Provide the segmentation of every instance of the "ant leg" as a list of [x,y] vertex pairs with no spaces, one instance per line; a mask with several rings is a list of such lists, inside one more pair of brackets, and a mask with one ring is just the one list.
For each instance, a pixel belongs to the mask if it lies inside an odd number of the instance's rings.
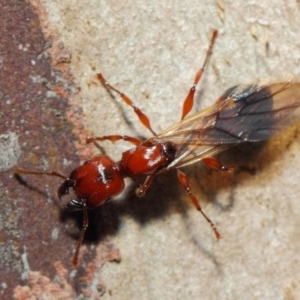
[[188,193],[189,197],[197,210],[198,210],[210,225],[212,228],[214,232],[217,239],[220,239],[221,236],[213,222],[209,219],[203,211],[199,203],[194,195],[191,191],[189,184],[188,178],[185,173],[182,172],[177,169],[177,173],[178,177],[180,183],[186,191]]
[[112,90],[119,94],[122,99],[127,105],[131,106],[138,117],[141,123],[148,129],[152,132],[152,134],[156,136],[156,134],[152,129],[149,118],[138,108],[133,104],[133,103],[126,95],[119,91],[108,83],[102,75],[103,74],[99,73],[98,72],[97,77],[99,80],[107,89]]
[[[75,252],[73,258],[73,267],[77,266],[79,250],[81,245],[82,244],[85,233],[88,226],[88,218],[87,213],[86,200],[82,198],[83,218],[83,223],[79,238],[76,247]],[[16,168],[15,167],[14,172],[15,174],[19,174],[38,175],[43,175],[56,176],[64,179],[67,181],[71,180],[70,179],[63,175],[55,171],[48,172],[38,171],[32,171]]]
[[212,157],[208,157],[203,159],[202,158],[202,162],[206,165],[211,168],[220,170],[225,171],[232,172],[236,169],[235,168],[234,166],[225,166],[220,163],[216,158]]
[[112,142],[119,141],[117,140],[122,140],[127,141],[135,145],[136,146],[137,146],[142,142],[138,138],[132,137],[125,135],[107,135],[109,136],[95,137],[88,137],[86,138],[86,142],[89,143],[97,141],[109,140]]
[[82,199],[83,215],[83,223],[79,238],[76,245],[75,251],[72,262],[74,267],[76,267],[78,263],[78,256],[80,248],[82,244],[83,240],[86,230],[88,227],[88,218],[87,213],[86,200],[84,199]]
[[19,168],[14,168],[14,173],[16,174],[20,174],[37,175],[43,175],[56,176],[66,180],[69,180],[69,178],[55,171],[48,172],[40,171],[35,171],[27,170]]
[[216,39],[218,31],[214,30],[210,41],[209,48],[208,48],[205,60],[202,66],[197,73],[194,80],[193,86],[191,87],[189,92],[184,102],[182,110],[182,115],[181,120],[185,118],[185,117],[191,110],[193,106],[194,99],[194,95],[196,90],[196,87],[200,80],[204,72],[205,67],[209,58],[212,53],[212,49]]
[[150,186],[153,181],[154,177],[154,175],[150,175],[148,176],[147,176],[142,186],[138,189],[137,194],[138,197],[140,197],[144,196],[146,192]]

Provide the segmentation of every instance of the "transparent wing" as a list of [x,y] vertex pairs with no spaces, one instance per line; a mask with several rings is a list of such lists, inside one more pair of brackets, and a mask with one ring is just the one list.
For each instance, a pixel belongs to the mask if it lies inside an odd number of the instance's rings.
[[159,143],[171,142],[175,145],[176,149],[175,159],[162,172],[166,171],[170,169],[190,164],[225,150],[230,147],[245,142],[254,142],[266,140],[300,117],[300,110],[298,109],[300,105],[300,83],[287,82],[274,84],[268,86],[250,85],[242,85],[231,88],[224,93],[214,105],[199,112],[173,125],[160,133],[153,139]]

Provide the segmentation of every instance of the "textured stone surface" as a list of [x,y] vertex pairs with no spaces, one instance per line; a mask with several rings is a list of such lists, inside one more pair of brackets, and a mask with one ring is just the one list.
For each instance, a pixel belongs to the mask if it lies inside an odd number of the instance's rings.
[[[80,214],[59,216],[59,210],[55,204],[59,180],[52,178],[24,178],[26,186],[15,180],[9,171],[1,174],[1,258],[1,271],[2,295],[11,295],[13,289],[17,298],[34,293],[40,297],[54,292],[66,298],[82,294],[93,299],[188,299],[247,299],[299,299],[299,236],[300,160],[298,155],[300,146],[298,122],[264,145],[248,145],[231,150],[220,156],[222,162],[239,166],[237,172],[230,174],[209,170],[200,164],[186,168],[192,187],[204,209],[217,226],[223,238],[217,243],[209,226],[194,209],[172,173],[158,176],[144,199],[136,199],[132,185],[121,201],[111,202],[91,214],[91,225],[82,251],[83,259],[79,271],[72,272],[70,265],[74,240],[68,233],[76,233],[80,225]],[[177,2],[163,1],[155,4],[148,1],[51,1],[31,1],[32,6],[7,1],[0,12],[1,48],[1,89],[0,134],[15,134],[22,154],[17,165],[33,168],[56,169],[67,174],[79,161],[91,155],[91,148],[84,147],[84,138],[88,130],[98,136],[117,133],[143,137],[150,136],[131,111],[117,99],[112,99],[104,88],[97,82],[95,74],[100,71],[109,82],[128,95],[152,120],[154,129],[158,131],[178,120],[181,114],[181,105],[196,72],[203,60],[212,28],[219,28],[219,34],[209,66],[202,82],[195,109],[199,109],[209,105],[226,89],[238,83],[253,82],[261,78],[279,82],[299,73],[299,7],[295,1],[272,1],[241,3],[234,1]],[[121,142],[114,145],[107,142],[102,144],[104,150],[116,160],[129,146]],[[57,291],[58,287],[52,280],[56,273],[65,290]],[[120,264],[104,262],[120,260],[119,248],[122,259]],[[79,223],[75,227],[72,218]]]

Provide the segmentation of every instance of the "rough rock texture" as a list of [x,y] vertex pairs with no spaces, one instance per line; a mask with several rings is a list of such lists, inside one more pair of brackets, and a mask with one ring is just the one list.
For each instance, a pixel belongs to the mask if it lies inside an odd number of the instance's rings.
[[[74,271],[71,266],[72,253],[81,222],[81,214],[66,214],[58,209],[56,192],[60,179],[24,176],[18,180],[13,176],[12,165],[35,169],[55,169],[67,175],[80,162],[100,150],[84,146],[84,138],[90,132],[98,136],[117,133],[143,137],[150,136],[130,109],[117,98],[112,98],[97,81],[95,74],[100,71],[109,82],[128,95],[150,118],[157,133],[180,118],[182,102],[205,55],[212,28],[219,29],[219,36],[198,93],[195,111],[208,106],[226,89],[239,83],[254,82],[259,79],[282,81],[298,75],[300,70],[299,7],[295,1],[256,1],[241,3],[234,1],[194,1],[154,3],[150,1],[43,1],[17,2],[1,0],[0,21],[0,192],[2,204],[0,210],[0,291],[4,300],[14,295],[18,300],[34,297],[41,299],[72,299],[81,294],[90,299],[216,299],[294,299],[300,298],[299,271],[300,158],[299,122],[265,144],[247,145],[230,150],[218,157],[223,163],[238,165],[237,172],[229,174],[207,169],[201,163],[184,169],[190,178],[192,187],[203,208],[219,229],[223,239],[217,242],[209,226],[192,206],[173,173],[158,176],[144,199],[137,199],[134,194],[136,185],[131,185],[120,201],[111,202],[90,214],[90,227],[81,254],[80,267]],[[113,145],[108,142],[101,145],[107,154],[116,159],[131,145],[120,142]],[[119,264],[105,262],[122,260]]]

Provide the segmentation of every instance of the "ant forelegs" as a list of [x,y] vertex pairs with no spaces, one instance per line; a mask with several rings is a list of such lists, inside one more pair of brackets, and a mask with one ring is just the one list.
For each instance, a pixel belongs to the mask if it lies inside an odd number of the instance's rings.
[[181,184],[188,194],[195,207],[203,216],[210,225],[212,228],[214,232],[217,239],[220,239],[221,236],[213,222],[209,219],[203,211],[199,203],[194,195],[191,191],[189,184],[188,178],[185,173],[182,172],[177,169],[177,173],[180,184]]
[[73,258],[72,262],[74,267],[76,267],[78,263],[78,257],[79,251],[83,241],[86,230],[88,227],[88,218],[87,213],[86,200],[84,199],[82,199],[83,215],[83,223],[79,238],[77,242]]
[[126,95],[119,91],[108,83],[102,75],[103,74],[99,73],[98,72],[97,77],[99,80],[107,89],[112,90],[119,94],[122,99],[127,105],[131,106],[138,117],[141,123],[152,132],[152,134],[156,136],[156,133],[152,130],[149,118],[138,108],[134,105],[132,101]]
[[88,137],[86,138],[86,142],[89,143],[93,142],[98,141],[110,140],[112,142],[119,141],[117,140],[122,140],[127,141],[137,146],[141,143],[141,142],[142,141],[137,138],[125,135],[107,135],[109,136],[95,137]]
[[154,177],[154,175],[148,175],[145,180],[142,186],[138,189],[136,194],[137,194],[138,197],[140,197],[144,196],[146,192],[150,186],[153,181]]
[[[69,187],[73,186],[71,185],[67,185],[73,182],[73,180],[55,171],[46,172],[42,171],[31,171],[18,168],[15,168],[14,171],[15,174],[19,174],[38,175],[46,175],[59,177],[65,179],[65,181],[61,186],[58,191],[59,199],[63,195],[67,194]],[[88,218],[87,213],[86,200],[82,198],[81,203],[82,205],[79,207],[83,209],[83,223],[79,238],[76,246],[75,251],[73,258],[73,267],[77,266],[78,260],[78,255],[81,244],[82,244],[85,233],[88,226]],[[75,203],[73,202],[69,202],[73,204]]]
[[195,77],[193,86],[191,88],[184,102],[182,110],[182,115],[181,119],[184,119],[186,115],[190,112],[193,106],[194,99],[194,95],[196,90],[196,87],[200,80],[204,72],[205,67],[208,60],[212,52],[212,50],[215,40],[217,36],[218,31],[216,30],[214,30],[211,38],[209,48],[208,48],[205,60],[202,66],[197,73]]

